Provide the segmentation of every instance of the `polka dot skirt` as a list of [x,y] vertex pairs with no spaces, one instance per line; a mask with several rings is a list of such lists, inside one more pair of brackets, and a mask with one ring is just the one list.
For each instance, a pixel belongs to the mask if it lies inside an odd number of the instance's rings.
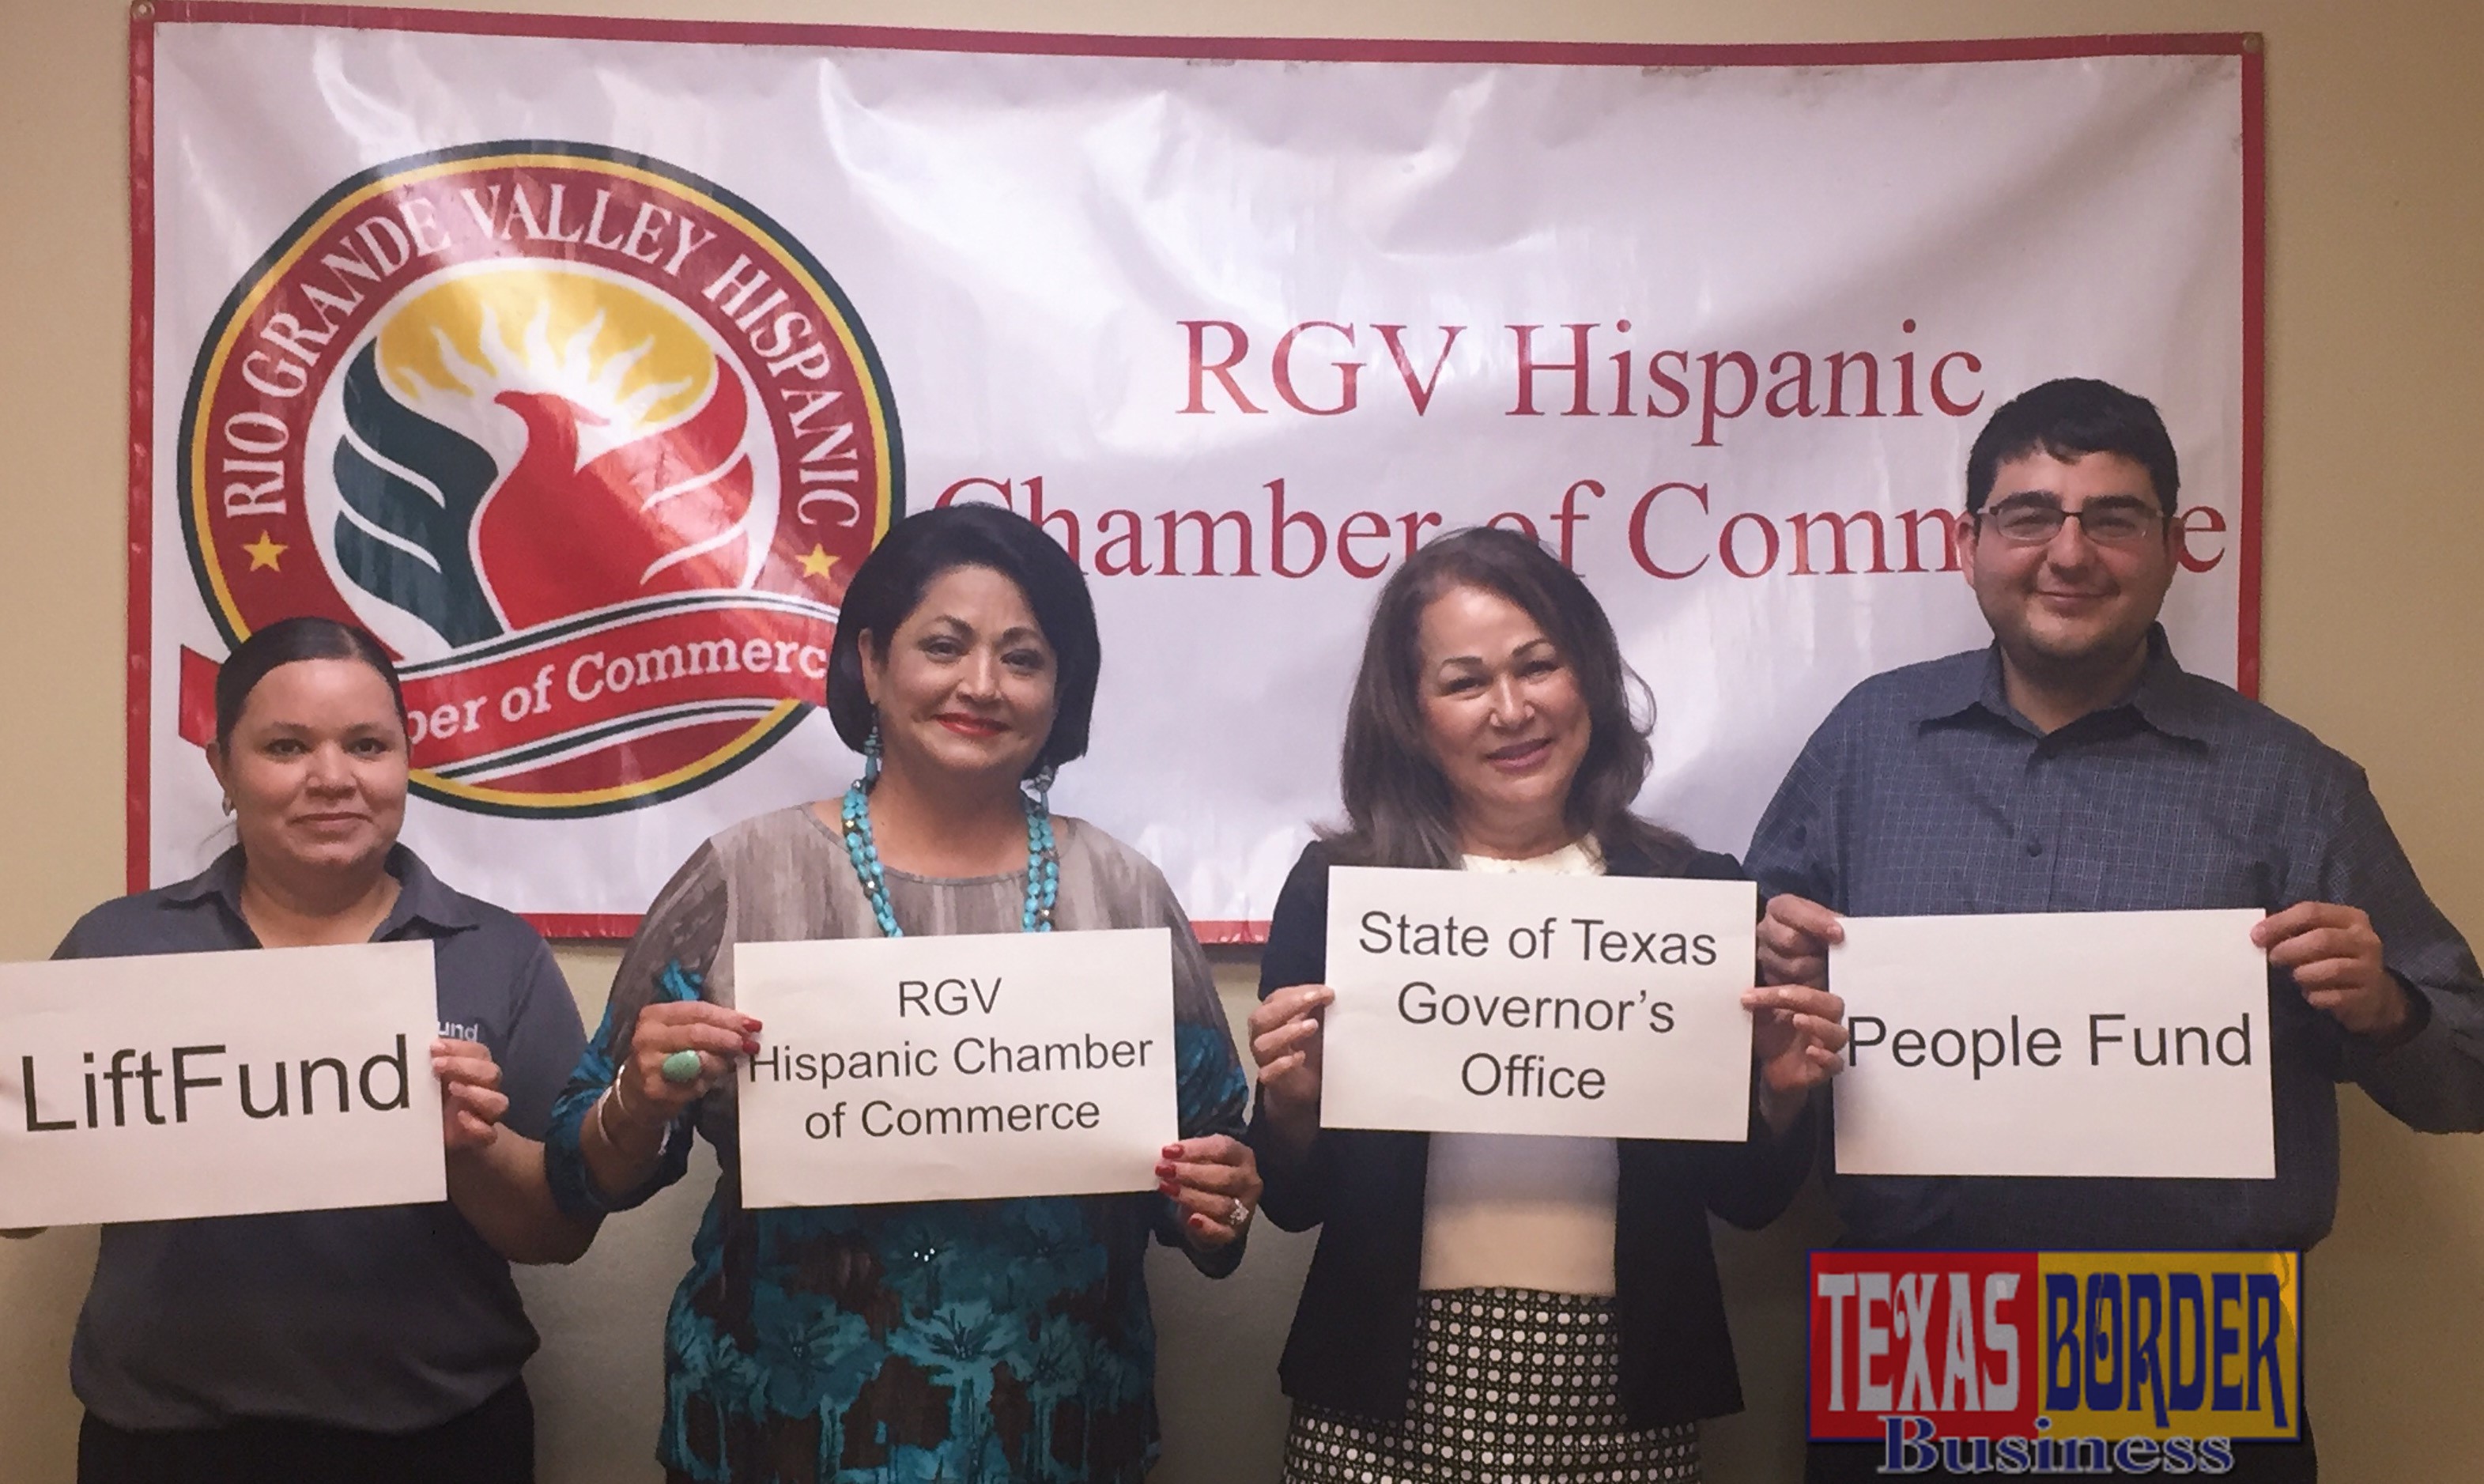
[[1619,1333],[1611,1299],[1494,1287],[1421,1294],[1408,1415],[1395,1426],[1299,1404],[1295,1408],[1284,1460],[1284,1484],[1639,1484],[1643,1481],[1699,1481],[1702,1477],[1695,1423],[1645,1430],[1628,1424],[1618,1394]]

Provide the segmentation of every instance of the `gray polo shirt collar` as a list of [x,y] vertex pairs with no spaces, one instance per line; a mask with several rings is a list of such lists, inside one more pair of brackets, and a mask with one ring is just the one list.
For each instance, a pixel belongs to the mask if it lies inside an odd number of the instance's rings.
[[[472,930],[482,925],[471,903],[442,883],[415,852],[400,843],[391,848],[384,868],[400,882],[399,898],[372,938],[375,942],[404,937],[418,921],[441,935]],[[235,924],[245,922],[240,906],[244,866],[242,848],[236,843],[199,875],[165,891],[166,902],[190,905],[212,900],[220,902]]]
[[[2021,730],[2034,730],[2007,698],[2001,652],[1997,641],[1983,651],[1963,653],[1932,666],[1912,709],[1919,726],[1961,719],[1970,712],[1981,712]],[[2198,743],[2212,741],[2213,722],[2199,702],[2196,681],[2175,661],[2162,624],[2152,624],[2147,635],[2148,659],[2134,688],[2123,700],[2094,715],[2128,710],[2152,730]]]

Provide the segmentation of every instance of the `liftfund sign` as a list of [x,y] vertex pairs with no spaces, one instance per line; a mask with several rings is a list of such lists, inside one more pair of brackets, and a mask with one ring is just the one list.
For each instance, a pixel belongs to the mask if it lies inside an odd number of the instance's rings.
[[1262,921],[1310,822],[1331,816],[1342,703],[1376,587],[1425,539],[1487,522],[1535,535],[1588,579],[1658,700],[1657,769],[1642,805],[1714,848],[1738,849],[1799,742],[1856,679],[1983,641],[1953,524],[1967,444],[2000,401],[2053,375],[2103,376],[2159,403],[2183,463],[2170,634],[2192,669],[2248,683],[2254,657],[2248,314],[2256,61],[2234,37],[1782,54],[1611,49],[1120,41],[1105,55],[1000,38],[529,19],[509,36],[392,31],[344,12],[234,14],[173,4],[139,26],[141,339],[133,638],[133,876],[177,879],[220,844],[214,789],[201,759],[215,667],[251,632],[305,611],[361,622],[402,661],[417,774],[410,836],[454,880],[570,931],[623,931],[681,857],[726,822],[839,790],[856,768],[817,709],[845,583],[906,509],[993,501],[1036,519],[1090,577],[1107,650],[1092,758],[1065,773],[1059,801],[1147,848],[1212,933]]

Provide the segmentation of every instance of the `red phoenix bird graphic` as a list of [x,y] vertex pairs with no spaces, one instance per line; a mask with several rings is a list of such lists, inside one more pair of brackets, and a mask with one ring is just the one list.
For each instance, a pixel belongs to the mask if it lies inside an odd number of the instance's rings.
[[481,573],[509,626],[524,628],[651,594],[738,586],[748,564],[749,533],[743,526],[753,499],[754,468],[740,448],[746,426],[746,396],[737,376],[718,364],[714,390],[699,410],[679,423],[621,445],[580,465],[580,425],[604,419],[554,391],[502,391],[495,399],[525,422],[528,440],[517,464],[481,504],[475,520],[473,549]]

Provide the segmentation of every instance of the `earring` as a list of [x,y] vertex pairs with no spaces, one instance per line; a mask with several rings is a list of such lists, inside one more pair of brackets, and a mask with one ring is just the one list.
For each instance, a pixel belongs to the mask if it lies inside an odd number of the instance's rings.
[[875,783],[881,770],[882,742],[878,726],[876,720],[866,739],[863,747],[864,768],[862,780],[866,788]]
[[1039,769],[1025,779],[1022,786],[1031,796],[1039,810],[1048,812],[1048,794],[1053,785],[1057,771],[1056,765],[1047,763]]
[[224,814],[229,816],[234,813],[234,805],[231,796],[228,794],[221,798],[221,809]]

